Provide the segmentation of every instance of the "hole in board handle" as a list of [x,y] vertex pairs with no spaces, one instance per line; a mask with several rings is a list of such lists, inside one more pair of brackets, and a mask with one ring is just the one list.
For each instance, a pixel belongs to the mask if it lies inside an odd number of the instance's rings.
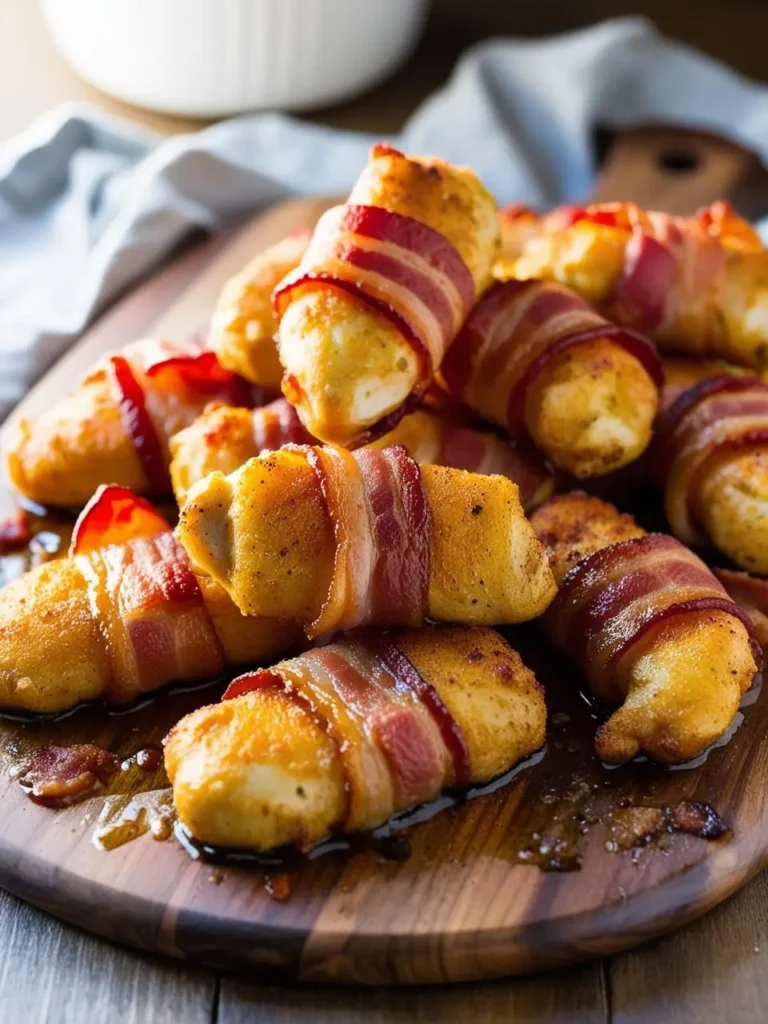
[[698,170],[702,162],[700,155],[691,150],[675,149],[669,149],[659,153],[657,157],[657,163],[660,169],[671,174],[686,174]]

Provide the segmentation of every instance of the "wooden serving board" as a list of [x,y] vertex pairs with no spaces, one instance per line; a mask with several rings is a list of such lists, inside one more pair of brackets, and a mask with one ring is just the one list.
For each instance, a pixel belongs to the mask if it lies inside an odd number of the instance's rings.
[[[162,694],[145,705],[119,714],[91,706],[54,721],[0,722],[0,885],[68,921],[127,944],[212,965],[287,973],[294,978],[369,983],[443,982],[514,974],[625,948],[694,917],[724,898],[768,862],[768,696],[753,692],[730,741],[685,770],[665,770],[644,762],[609,771],[597,762],[591,747],[597,719],[573,670],[551,653],[535,626],[506,633],[546,686],[550,714],[546,749],[501,786],[419,811],[409,830],[330,847],[298,863],[267,865],[194,859],[174,835],[163,768],[145,772],[130,759],[138,750],[160,742],[171,725],[194,706],[217,699],[222,686]],[[327,203],[300,199],[281,204],[239,230],[195,247],[118,304],[27,397],[18,411],[32,415],[70,388],[96,356],[144,334],[186,335],[203,327],[221,285],[248,257],[301,224],[312,223]],[[125,767],[98,797],[54,812],[30,802],[13,775],[35,745],[87,741],[102,744],[126,759]],[[713,810],[704,831],[716,833],[718,817],[729,829],[723,837],[707,839],[673,830],[669,811],[684,800],[707,804]],[[706,189],[698,188],[696,203],[726,191],[745,168],[743,156]],[[648,179],[642,175],[627,197],[647,200]],[[673,186],[666,205],[680,208]]]

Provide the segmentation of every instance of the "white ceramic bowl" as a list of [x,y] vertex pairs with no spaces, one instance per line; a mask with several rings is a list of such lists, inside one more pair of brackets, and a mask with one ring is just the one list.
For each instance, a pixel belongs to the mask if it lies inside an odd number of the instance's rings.
[[306,109],[344,100],[386,77],[410,52],[418,38],[428,0],[42,0],[45,17],[56,44],[75,70],[93,85],[118,98],[154,110],[186,116],[218,117],[256,108]]

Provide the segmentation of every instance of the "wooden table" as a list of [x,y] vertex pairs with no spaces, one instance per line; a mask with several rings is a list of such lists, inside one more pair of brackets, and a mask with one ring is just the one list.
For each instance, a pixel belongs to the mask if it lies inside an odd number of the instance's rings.
[[[441,989],[349,990],[326,988],[284,988],[198,970],[117,948],[48,917],[0,892],[0,1002],[5,1020],[82,1024],[104,1020],[236,1024],[352,1024],[364,1019],[370,1024],[399,1021],[488,1024],[495,1022],[582,1024],[646,1022],[761,1024],[768,1018],[768,877],[763,875],[710,915],[666,938],[622,955],[552,974],[504,982]],[[0,142],[58,102],[83,98],[163,133],[194,129],[197,123],[140,112],[107,98],[78,79],[55,52],[46,35],[35,0],[0,0]],[[391,82],[356,102],[316,115],[317,120],[338,126],[393,131],[422,97],[443,80],[461,46],[488,28],[533,30],[573,25],[573,6],[558,0],[526,5],[518,24],[492,0],[473,4],[468,28],[456,33],[434,19],[414,62]],[[723,6],[710,0],[695,5],[677,0],[646,5],[668,30],[704,46],[754,74],[762,71],[768,14],[759,0],[732,0],[728,14],[738,31],[723,32],[718,24]],[[618,11],[620,4],[592,0],[579,5],[583,21]],[[463,4],[446,0],[441,14],[455,21]]]

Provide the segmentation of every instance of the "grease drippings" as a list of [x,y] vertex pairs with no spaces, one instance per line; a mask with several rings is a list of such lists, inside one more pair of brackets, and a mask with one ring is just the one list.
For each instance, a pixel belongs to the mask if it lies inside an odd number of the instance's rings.
[[98,850],[109,851],[148,833],[157,841],[166,841],[172,836],[175,819],[171,787],[137,794],[133,796],[125,795],[108,796],[104,801],[102,809],[92,833],[92,843]]

